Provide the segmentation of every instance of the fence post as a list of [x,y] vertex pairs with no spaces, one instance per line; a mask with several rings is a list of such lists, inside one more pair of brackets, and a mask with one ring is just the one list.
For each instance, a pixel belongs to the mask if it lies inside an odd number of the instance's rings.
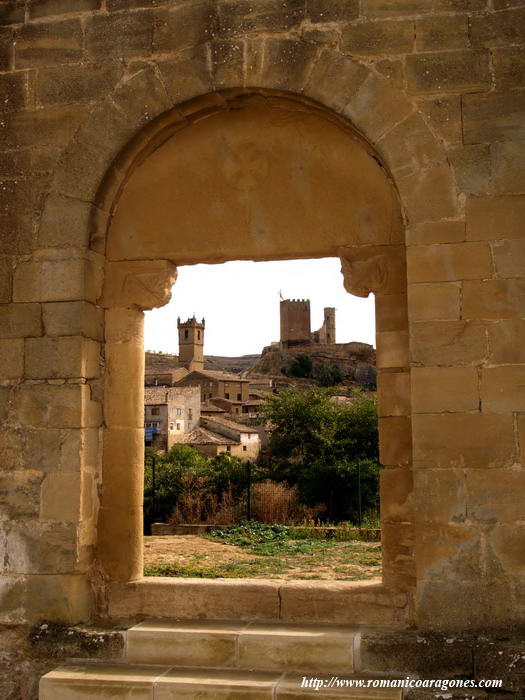
[[251,464],[249,460],[246,464],[247,488],[247,520],[251,520]]

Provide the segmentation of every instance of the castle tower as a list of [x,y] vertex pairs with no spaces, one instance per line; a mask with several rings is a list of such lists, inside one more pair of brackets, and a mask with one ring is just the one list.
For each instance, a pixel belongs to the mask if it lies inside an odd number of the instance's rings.
[[334,344],[336,341],[335,309],[334,307],[325,307],[324,310],[323,337],[324,335],[323,342],[326,344]]
[[288,348],[297,345],[309,344],[311,339],[310,304],[310,300],[298,299],[282,300],[280,304],[281,347]]
[[182,323],[179,316],[177,323],[179,338],[179,365],[185,367],[189,370],[202,370],[204,367],[204,355],[203,351],[204,345],[205,318],[199,323],[194,316]]

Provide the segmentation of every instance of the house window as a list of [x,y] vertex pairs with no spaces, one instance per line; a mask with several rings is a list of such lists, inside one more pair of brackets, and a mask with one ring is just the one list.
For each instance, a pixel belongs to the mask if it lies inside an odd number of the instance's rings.
[[201,339],[201,335],[200,331],[201,330],[197,331],[197,336],[199,341]]
[[231,446],[229,445],[226,446],[226,450],[229,454],[231,451]]
[[192,420],[192,410],[190,407],[188,410],[188,420]]
[[176,411],[176,415],[178,416],[182,415],[182,410],[181,408],[177,408]]
[[243,451],[246,452],[247,450],[247,446],[245,445],[243,445]]
[[176,428],[178,432],[179,431],[181,430],[181,425],[178,421],[176,424]]
[[212,398],[212,393],[209,393],[208,397],[209,395],[209,398]]
[[242,395],[243,394],[239,393],[237,395],[237,400],[240,400],[238,401],[242,400]]
[[189,331],[187,330],[185,330],[184,335],[185,339],[188,339],[189,335]]
[[151,410],[151,415],[160,415],[160,408],[158,407],[153,407]]
[[225,393],[225,398],[228,399],[230,398],[230,394],[229,393]]
[[170,423],[170,430],[174,430],[174,423]]

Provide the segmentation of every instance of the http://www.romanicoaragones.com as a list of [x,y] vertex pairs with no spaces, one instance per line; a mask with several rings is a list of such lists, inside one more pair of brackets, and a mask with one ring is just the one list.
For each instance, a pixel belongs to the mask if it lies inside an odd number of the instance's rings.
[[503,684],[502,679],[483,679],[479,680],[465,679],[417,679],[409,677],[403,678],[378,678],[370,679],[346,678],[335,676],[320,678],[303,676],[299,684],[301,688],[317,691],[331,689],[379,688],[384,689],[430,689],[442,691],[447,691],[451,689],[476,689],[501,688]]

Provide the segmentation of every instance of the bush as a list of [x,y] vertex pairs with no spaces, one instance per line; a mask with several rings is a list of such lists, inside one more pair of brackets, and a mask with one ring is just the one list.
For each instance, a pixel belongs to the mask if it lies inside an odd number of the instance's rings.
[[311,358],[305,354],[299,354],[290,362],[285,372],[289,376],[299,378],[307,378],[311,376],[313,366]]

